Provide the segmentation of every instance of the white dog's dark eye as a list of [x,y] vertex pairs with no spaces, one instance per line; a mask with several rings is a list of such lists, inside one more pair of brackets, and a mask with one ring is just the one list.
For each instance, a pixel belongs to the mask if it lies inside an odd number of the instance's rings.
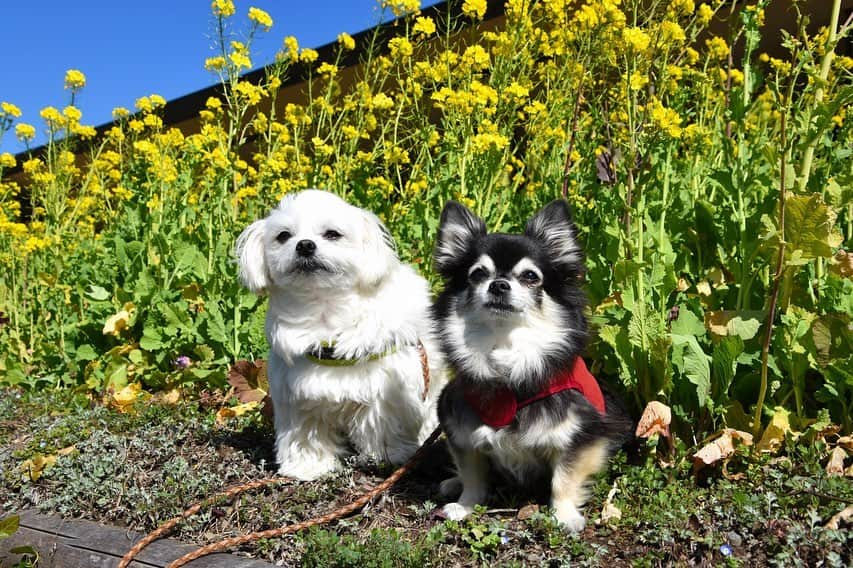
[[328,240],[332,240],[332,241],[340,239],[343,235],[342,234],[335,230],[330,229],[326,231],[323,235],[324,238]]
[[476,283],[482,282],[488,275],[487,271],[483,267],[478,267],[469,274],[469,278],[471,282]]
[[535,284],[540,281],[539,275],[535,272],[531,270],[525,270],[520,274],[519,279],[528,284]]
[[276,240],[280,243],[284,243],[292,237],[292,234],[288,231],[284,230],[286,231],[282,231],[276,236]]

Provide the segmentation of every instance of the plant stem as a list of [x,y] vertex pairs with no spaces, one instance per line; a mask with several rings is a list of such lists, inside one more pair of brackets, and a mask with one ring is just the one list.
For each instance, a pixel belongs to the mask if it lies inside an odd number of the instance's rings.
[[761,368],[759,396],[756,402],[752,428],[753,437],[757,438],[761,432],[761,416],[767,389],[769,348],[772,339],[773,325],[784,265],[785,249],[785,216],[786,182],[785,176],[787,139],[786,134],[786,128],[787,106],[783,105],[780,128],[781,142],[780,146],[782,150],[780,154],[780,188],[778,209],[779,221],[778,235],[779,245],[776,268],[767,316],[765,336],[761,354]]
[[[824,96],[824,85],[828,76],[834,54],[835,42],[836,42],[841,0],[834,0],[832,10],[829,27],[829,33],[824,54],[819,72],[819,79],[815,91],[812,112],[822,103]],[[798,178],[798,192],[804,192],[808,183],[815,149],[819,138],[816,134],[809,143],[804,152]]]
[[571,132],[569,144],[566,153],[563,172],[563,177],[561,193],[564,200],[568,195],[568,184],[569,174],[572,164],[572,158],[577,130],[577,121],[579,113],[579,109],[583,94],[584,83],[582,74],[574,104],[571,125]]

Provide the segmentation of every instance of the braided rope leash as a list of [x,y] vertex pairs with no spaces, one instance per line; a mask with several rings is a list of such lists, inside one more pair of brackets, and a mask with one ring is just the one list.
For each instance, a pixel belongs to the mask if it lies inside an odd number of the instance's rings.
[[427,449],[437,440],[441,433],[440,428],[436,428],[409,461],[397,469],[383,482],[351,503],[335,510],[325,515],[282,527],[250,533],[242,536],[229,538],[204,546],[177,559],[170,564],[168,568],[178,568],[203,556],[261,539],[270,538],[275,538],[311,527],[326,524],[348,516],[367,505],[371,500],[391,487],[406,473],[412,469],[423,457]]
[[[440,428],[436,428],[424,442],[411,459],[393,472],[387,479],[352,503],[319,517],[273,529],[251,533],[243,536],[226,539],[204,546],[173,561],[168,568],[178,568],[200,557],[236,546],[264,538],[274,538],[315,526],[329,523],[348,516],[366,505],[377,496],[391,487],[421,460],[426,450],[437,440],[441,433]],[[254,481],[234,486],[200,502],[187,509],[179,515],[165,522],[134,545],[121,559],[118,568],[127,568],[132,560],[147,546],[164,536],[183,520],[198,513],[202,508],[224,499],[229,499],[244,492],[269,485],[292,482],[292,478],[282,477],[274,477]],[[430,374],[427,353],[420,339],[417,345],[420,357],[424,382],[423,400],[426,400],[430,382]]]
[[244,492],[266,486],[281,483],[288,483],[294,480],[287,477],[266,478],[233,486],[197,503],[177,516],[165,522],[134,545],[123,557],[117,568],[127,568],[131,561],[136,556],[145,548],[153,542],[163,537],[175,527],[181,521],[196,514],[204,507],[209,506],[221,500],[229,499]]

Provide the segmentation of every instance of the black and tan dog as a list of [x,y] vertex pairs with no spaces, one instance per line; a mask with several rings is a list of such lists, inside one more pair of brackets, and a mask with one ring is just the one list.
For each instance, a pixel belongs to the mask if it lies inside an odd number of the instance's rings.
[[443,512],[448,518],[459,519],[471,513],[475,505],[487,502],[491,477],[499,472],[527,486],[544,480],[550,484],[553,510],[558,521],[568,530],[580,531],[586,523],[580,509],[586,499],[585,484],[591,475],[602,469],[613,450],[623,442],[631,424],[616,402],[605,396],[580,357],[587,339],[587,324],[584,316],[585,298],[578,279],[584,272],[583,256],[566,202],[556,200],[537,213],[528,223],[524,235],[488,234],[484,222],[459,203],[449,201],[442,214],[435,254],[436,265],[446,284],[433,309],[441,344],[455,377],[441,393],[439,415],[459,475],[441,484],[445,496],[462,489],[458,501],[444,505]]

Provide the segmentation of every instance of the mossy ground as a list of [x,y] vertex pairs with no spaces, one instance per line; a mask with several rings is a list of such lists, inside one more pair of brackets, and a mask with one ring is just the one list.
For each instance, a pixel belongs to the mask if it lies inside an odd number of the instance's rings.
[[[436,484],[448,474],[449,462],[445,449],[439,443],[413,473],[357,515],[333,525],[274,540],[261,541],[239,551],[281,565],[324,566],[378,566],[525,565],[622,566],[715,565],[846,566],[853,561],[850,525],[834,530],[822,528],[828,519],[853,501],[853,483],[842,477],[826,477],[822,463],[825,453],[819,445],[791,444],[780,457],[739,456],[729,464],[728,478],[715,469],[696,476],[685,459],[664,470],[641,449],[620,453],[596,480],[586,512],[588,527],[579,535],[567,535],[555,525],[544,506],[530,516],[517,512],[532,500],[509,487],[498,488],[492,507],[463,522],[442,521],[433,512],[441,501]],[[122,414],[78,394],[58,390],[33,394],[5,389],[0,397],[0,517],[25,509],[72,518],[85,518],[147,532],[192,504],[229,485],[273,475],[272,429],[256,415],[245,415],[218,426],[214,413],[223,400],[210,396],[172,406],[150,402]],[[200,545],[242,533],[272,528],[321,514],[347,503],[380,482],[392,469],[353,458],[337,474],[316,482],[272,486],[205,509],[180,527],[173,537]],[[23,479],[19,464],[38,455],[51,455],[73,446],[35,481]],[[622,512],[621,519],[597,524],[607,493],[616,486],[613,502]]]

